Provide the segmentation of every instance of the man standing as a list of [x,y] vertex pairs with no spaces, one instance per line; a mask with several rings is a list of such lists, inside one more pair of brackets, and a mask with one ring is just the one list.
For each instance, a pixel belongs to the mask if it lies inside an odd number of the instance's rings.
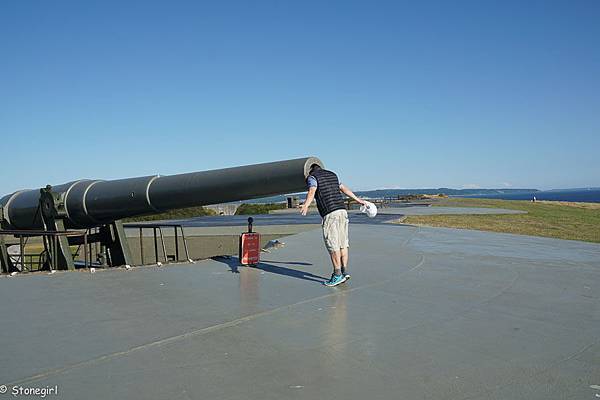
[[349,242],[348,235],[348,216],[341,193],[346,195],[361,204],[366,204],[363,200],[359,198],[349,189],[339,182],[337,175],[330,171],[321,168],[317,165],[313,165],[307,179],[308,191],[307,198],[301,209],[302,215],[306,215],[309,207],[313,200],[316,199],[318,210],[322,218],[323,235],[326,247],[329,252],[333,266],[333,273],[329,281],[323,282],[327,286],[336,286],[351,278],[347,271]]

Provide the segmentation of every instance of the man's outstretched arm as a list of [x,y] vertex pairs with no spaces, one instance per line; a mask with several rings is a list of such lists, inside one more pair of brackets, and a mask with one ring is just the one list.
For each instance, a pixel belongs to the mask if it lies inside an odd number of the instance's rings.
[[308,211],[309,205],[313,202],[317,188],[313,186],[309,188],[306,199],[304,203],[301,208],[301,213],[302,215],[306,215]]
[[342,184],[340,184],[340,191],[350,198],[356,201],[360,204],[365,204],[365,201],[356,196],[351,190],[344,185]]

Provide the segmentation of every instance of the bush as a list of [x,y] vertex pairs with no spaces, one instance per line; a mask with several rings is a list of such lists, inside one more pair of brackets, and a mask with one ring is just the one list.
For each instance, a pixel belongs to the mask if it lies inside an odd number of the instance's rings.
[[209,216],[218,214],[214,210],[201,207],[189,207],[191,208],[186,208],[168,211],[163,213],[134,217],[125,219],[124,222],[139,222],[144,221],[167,220],[185,219],[197,217],[202,216]]
[[237,209],[235,215],[247,215],[268,214],[272,210],[285,209],[287,204],[283,203],[279,203],[259,204],[254,204],[242,203]]

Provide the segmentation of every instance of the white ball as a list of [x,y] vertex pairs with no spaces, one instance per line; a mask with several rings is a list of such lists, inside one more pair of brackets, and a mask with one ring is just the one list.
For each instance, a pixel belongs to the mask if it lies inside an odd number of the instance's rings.
[[365,202],[365,204],[360,207],[360,211],[363,213],[367,214],[368,217],[373,218],[377,215],[377,209],[376,205],[370,202]]

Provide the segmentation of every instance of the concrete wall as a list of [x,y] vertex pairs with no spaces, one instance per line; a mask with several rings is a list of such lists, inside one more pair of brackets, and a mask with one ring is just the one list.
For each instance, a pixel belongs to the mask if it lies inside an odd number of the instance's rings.
[[[213,235],[211,236],[194,236],[186,237],[189,254],[192,259],[196,260],[209,258],[222,255],[238,255],[239,249],[239,235]],[[153,237],[144,236],[142,240],[144,259],[142,263],[139,237],[128,237],[134,265],[147,265],[156,263],[155,248]],[[175,238],[172,236],[165,236],[164,240],[167,257],[170,261],[174,261],[175,255]],[[280,238],[286,235],[278,234],[261,234],[261,247],[265,245],[268,241]],[[186,259],[182,238],[178,237],[179,249],[179,261],[185,261]],[[165,254],[159,237],[158,242],[158,261],[165,263]]]

